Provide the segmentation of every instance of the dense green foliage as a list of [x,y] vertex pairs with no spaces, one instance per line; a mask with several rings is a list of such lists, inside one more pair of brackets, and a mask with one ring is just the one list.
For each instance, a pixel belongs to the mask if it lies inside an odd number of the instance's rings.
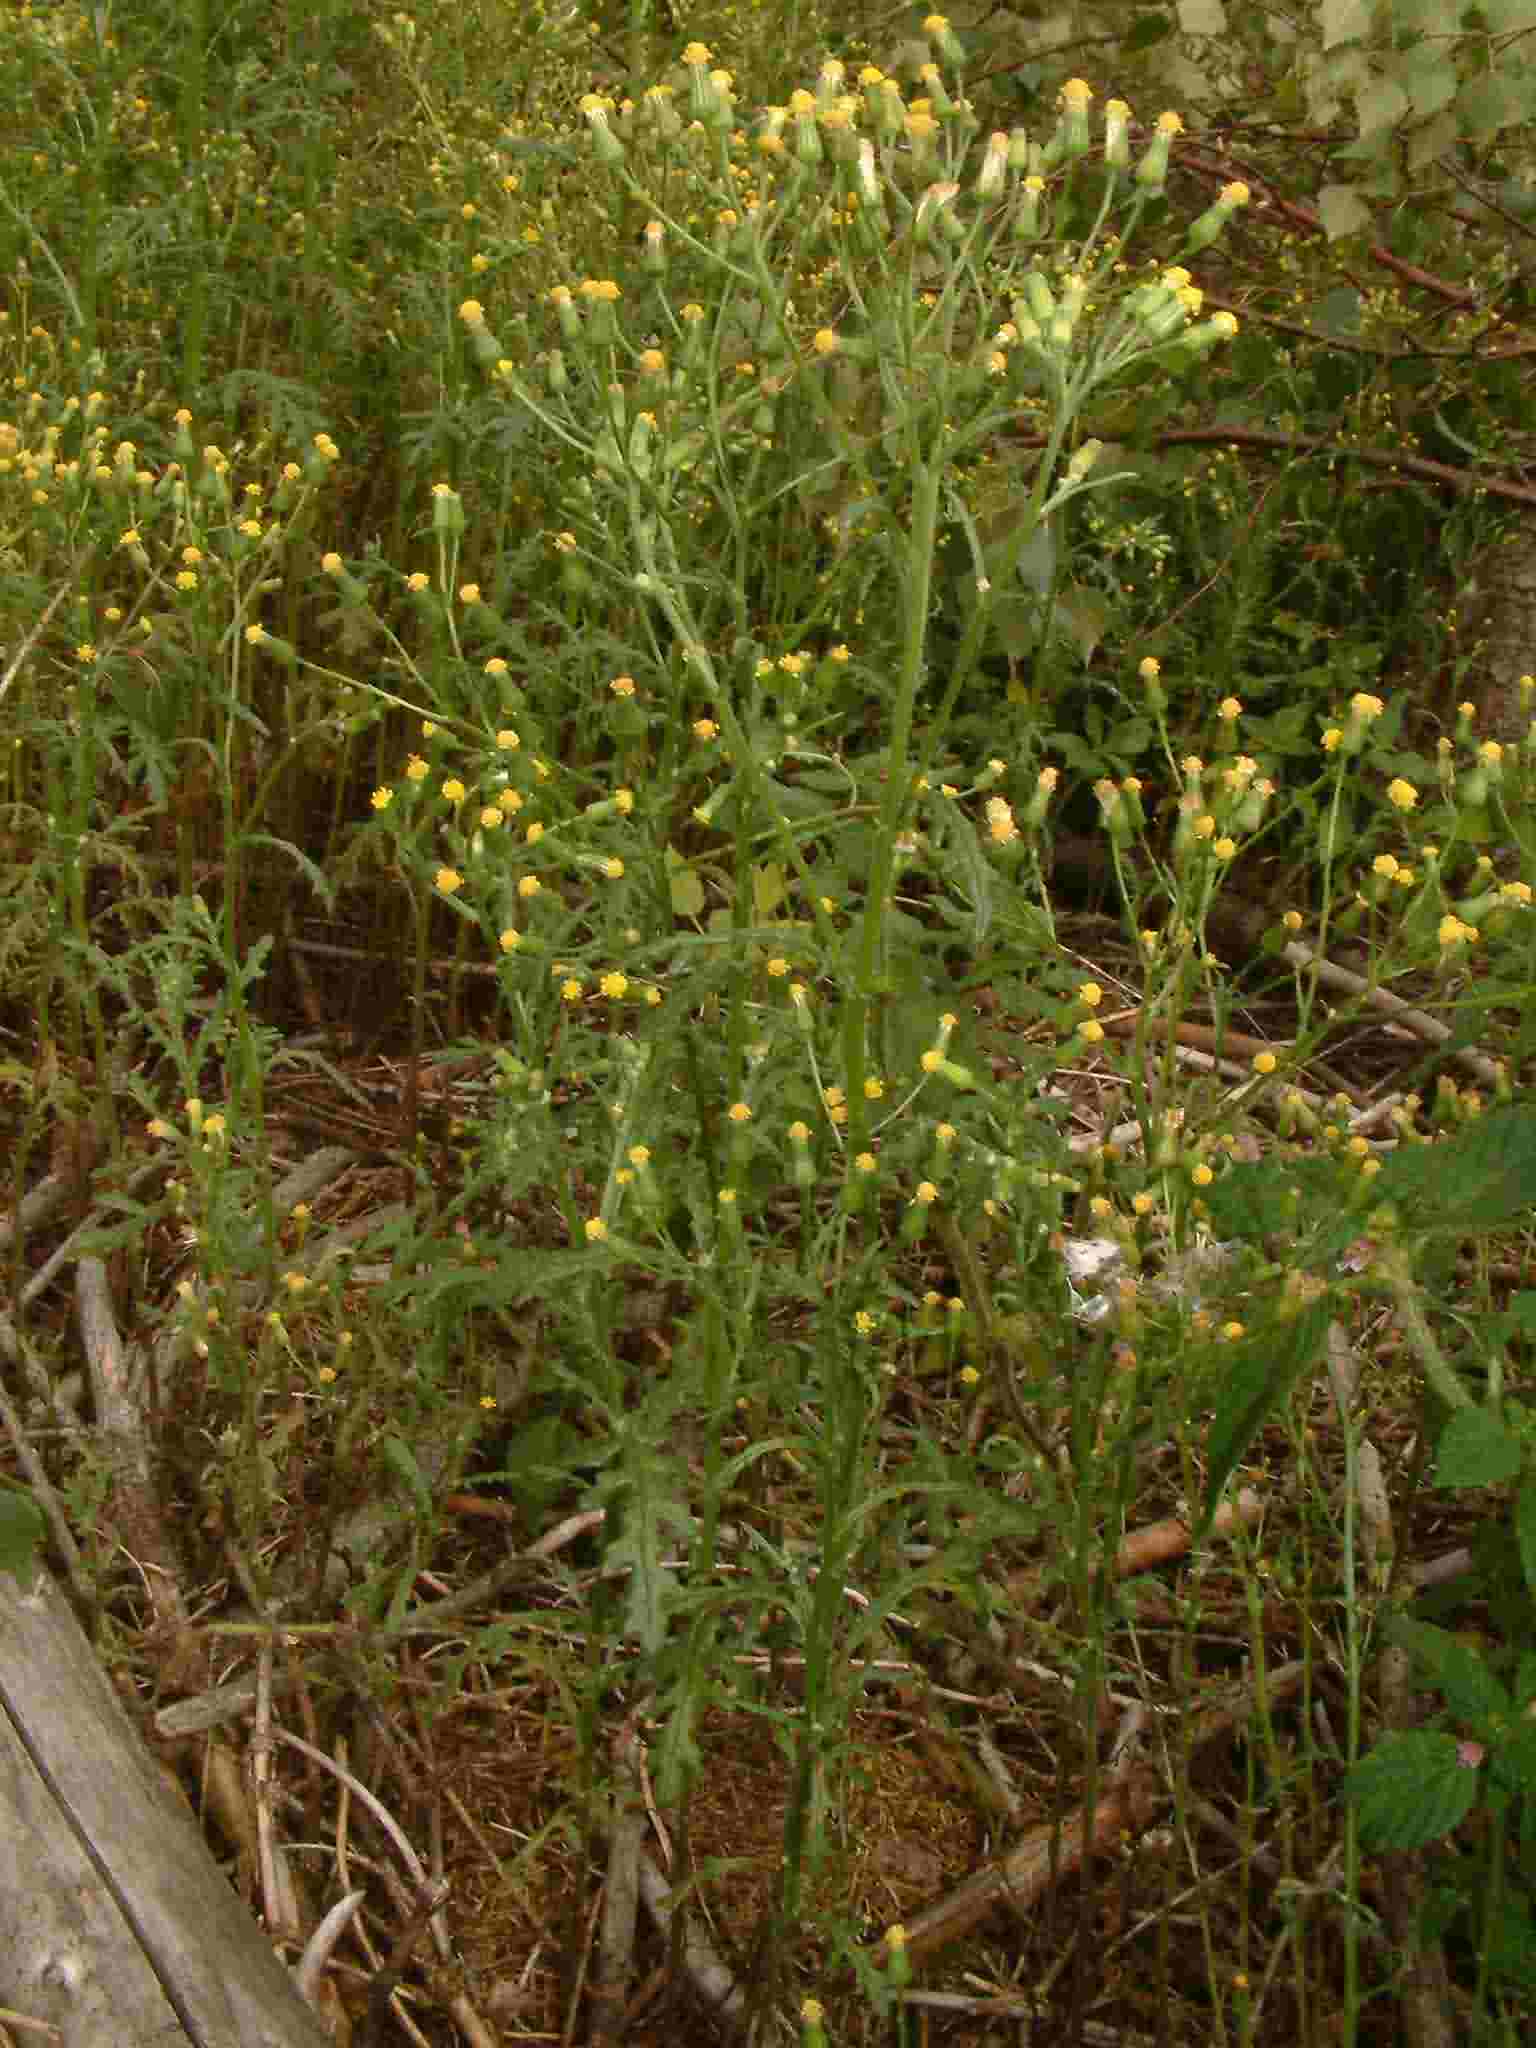
[[[1519,550],[1530,434],[1530,91],[1525,0],[1439,23],[1407,5],[1231,21],[1217,0],[1101,21],[857,19],[754,5],[675,25],[658,10],[359,9],[162,0],[134,11],[25,6],[0,31],[12,165],[5,202],[0,983],[15,1211],[50,1171],[85,1219],[59,1263],[110,1261],[153,1454],[138,1507],[167,1526],[164,1570],[223,1627],[313,1641],[321,1713],[385,1667],[427,1637],[446,1684],[526,1687],[564,1734],[496,1897],[585,1921],[580,1840],[617,1857],[633,1728],[704,1902],[758,1860],[730,1957],[743,1998],[807,2038],[912,2028],[917,1986],[991,1980],[1076,2029],[1091,2009],[1180,2041],[1398,2040],[1404,1958],[1427,1954],[1465,2039],[1513,2041],[1534,1972],[1536,1449],[1529,1402],[1534,684],[1492,685],[1456,612],[1463,565]],[[1096,1978],[1095,1882],[1083,1880],[1068,1968],[1033,1938],[1014,1978],[974,1928],[955,1953],[872,1941],[925,1890],[875,1878],[848,1817],[878,1765],[882,1698],[975,1822],[975,1860],[1132,1784],[1175,1823],[1126,1856],[1124,1934]],[[123,1471],[76,1429],[32,1442],[77,1341],[18,1224],[2,1347],[44,1409],[6,1418],[26,1492],[0,1485],[0,1565],[79,1538],[76,1585],[128,1638],[138,1611],[114,1578]],[[777,1772],[767,1861],[717,1827],[709,1792],[747,1730],[765,1730]],[[1474,1498],[1477,1542],[1450,1585],[1419,1591],[1423,1531]],[[1125,1544],[1158,1516],[1181,1518],[1184,1574],[1154,1583]],[[489,1502],[521,1553],[508,1564],[461,1534]],[[1389,1659],[1417,1658],[1437,1703],[1412,1718]],[[1157,1727],[1140,1765],[1107,1742],[1122,1715]],[[625,1984],[632,1957],[606,1922],[601,1962]]]

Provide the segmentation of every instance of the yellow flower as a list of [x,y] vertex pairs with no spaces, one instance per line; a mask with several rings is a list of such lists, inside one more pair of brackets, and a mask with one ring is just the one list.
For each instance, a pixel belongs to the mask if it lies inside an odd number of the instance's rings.
[[835,330],[824,327],[816,331],[812,339],[812,346],[817,354],[826,357],[838,352],[841,347],[841,340]]
[[418,571],[408,576],[406,580],[406,588],[415,594],[426,590],[429,586],[430,579],[424,572]]
[[1418,801],[1418,791],[1406,779],[1399,777],[1389,783],[1386,795],[1395,808],[1405,812],[1414,808]]
[[727,1112],[730,1120],[738,1124],[744,1124],[751,1120],[753,1114],[749,1105],[743,1101],[737,1101],[732,1104]]
[[388,808],[393,798],[394,791],[389,786],[381,786],[373,791],[370,801],[373,808],[381,812]]
[[429,763],[422,757],[414,754],[409,757],[404,771],[408,780],[414,783],[422,782],[429,772]]
[[560,992],[562,999],[570,1004],[579,1001],[584,991],[584,985],[581,979],[571,976],[562,981]]
[[622,675],[612,679],[609,685],[610,691],[616,696],[622,698],[632,698],[636,692],[636,686],[633,678],[628,675]]
[[628,977],[619,971],[613,971],[604,975],[600,982],[600,988],[603,995],[612,1000],[622,999],[628,991],[629,986]]
[[1255,1071],[1262,1075],[1270,1075],[1276,1071],[1279,1063],[1276,1055],[1271,1052],[1264,1051],[1254,1056],[1252,1064]]
[[625,873],[625,865],[622,859],[616,856],[610,856],[602,864],[602,871],[606,879],[616,880],[622,878]]
[[520,879],[517,885],[517,892],[520,898],[529,899],[538,894],[542,888],[542,884],[539,878],[533,875],[526,875]]
[[438,869],[435,879],[435,885],[441,893],[451,896],[464,886],[464,877],[454,869],[445,866]]
[[586,1220],[584,1224],[584,1234],[589,1242],[600,1242],[606,1239],[608,1235],[608,1227],[601,1217],[593,1217]]
[[503,658],[498,656],[490,658],[485,664],[483,672],[487,675],[493,677],[502,677],[508,672],[508,662]]
[[1077,993],[1078,1000],[1091,1010],[1099,1006],[1103,998],[1102,988],[1095,982],[1089,981],[1080,984]]
[[446,801],[455,803],[462,802],[467,794],[465,786],[458,778],[450,778],[442,784],[441,793]]
[[509,927],[500,933],[498,943],[501,950],[509,954],[517,950],[521,943],[521,935],[514,929]]

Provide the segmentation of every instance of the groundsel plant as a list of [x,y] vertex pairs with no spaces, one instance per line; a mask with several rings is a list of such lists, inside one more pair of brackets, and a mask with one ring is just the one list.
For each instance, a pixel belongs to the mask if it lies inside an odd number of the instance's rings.
[[[785,495],[840,492],[833,534],[872,538],[902,614],[860,928],[843,979],[839,1060],[851,1159],[868,1144],[865,1081],[879,1057],[873,1005],[881,983],[891,888],[922,768],[937,757],[950,710],[983,649],[990,600],[1012,588],[1031,536],[1071,499],[1094,486],[1099,444],[1078,438],[1078,423],[1094,394],[1153,359],[1188,364],[1236,331],[1230,314],[1200,319],[1201,294],[1181,267],[1134,276],[1125,253],[1148,201],[1162,192],[1178,116],[1162,114],[1141,157],[1133,162],[1125,103],[1105,107],[1098,216],[1079,243],[1053,240],[1052,219],[1091,150],[1091,89],[1079,79],[1064,86],[1056,130],[1042,142],[1019,130],[982,137],[963,90],[963,48],[942,16],[923,24],[937,60],[921,66],[916,97],[873,66],[856,75],[830,59],[813,86],[747,119],[703,44],[685,48],[679,77],[619,106],[594,93],[582,102],[597,164],[644,217],[638,285],[587,277],[550,293],[548,346],[525,363],[508,358],[479,300],[458,309],[478,359],[578,469],[559,543],[574,590],[637,594],[649,609],[652,658],[661,675],[680,657],[720,733],[736,799],[776,844],[815,918],[818,898],[773,774],[797,743],[791,711],[772,750],[740,716],[755,655],[748,618],[754,520]],[[977,602],[939,704],[918,732],[918,708],[929,673],[934,558],[942,532],[961,532],[975,563]],[[984,549],[966,497],[966,480],[1002,435],[1023,423],[1044,440],[1027,501],[1002,548]],[[704,522],[736,576],[734,633],[702,619],[688,531]],[[1190,229],[1189,248],[1205,247],[1248,194],[1235,185]],[[1009,807],[999,795],[986,812],[988,837],[1006,846]]]

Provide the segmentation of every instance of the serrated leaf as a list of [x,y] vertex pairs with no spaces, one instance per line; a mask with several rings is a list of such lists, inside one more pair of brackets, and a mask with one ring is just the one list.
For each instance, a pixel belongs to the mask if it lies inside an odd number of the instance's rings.
[[1208,1473],[1204,1526],[1208,1530],[1228,1480],[1263,1425],[1301,1377],[1321,1356],[1331,1315],[1328,1300],[1320,1298],[1292,1317],[1276,1320],[1222,1353],[1222,1378],[1207,1439]]
[[1326,234],[1331,242],[1368,229],[1371,223],[1371,211],[1354,187],[1330,183],[1323,186],[1318,196],[1317,207]]
[[628,1572],[624,1627],[649,1655],[659,1651],[667,1635],[673,1576],[664,1568],[664,1554],[670,1534],[681,1541],[693,1526],[688,1508],[643,1486],[625,1490],[620,1535],[605,1548],[605,1566]]
[[1439,41],[1419,43],[1398,57],[1395,64],[1395,75],[1406,93],[1415,117],[1423,121],[1438,113],[1454,99],[1458,86],[1458,73],[1445,44]]
[[1370,1849],[1411,1850],[1442,1838],[1465,1818],[1478,1796],[1478,1771],[1464,1762],[1460,1744],[1452,1735],[1426,1731],[1408,1731],[1387,1736],[1347,1775],[1346,1791],[1357,1806],[1361,1841]]
[[970,912],[971,942],[979,948],[991,927],[993,917],[994,877],[991,866],[985,856],[974,828],[966,817],[957,810],[950,820],[948,837],[951,848],[959,855]]
[[44,1516],[30,1493],[9,1483],[0,1483],[0,1569],[10,1573],[29,1591],[34,1582],[46,1526]]
[[1203,1192],[1214,1235],[1223,1239],[1238,1237],[1253,1242],[1278,1235],[1293,1242],[1310,1227],[1311,1219],[1334,1204],[1338,1175],[1331,1161],[1313,1157],[1278,1164],[1272,1160],[1239,1163]]
[[432,1489],[410,1446],[400,1436],[388,1435],[379,1442],[380,1454],[385,1464],[403,1484],[418,1512],[424,1519],[430,1517],[432,1510]]
[[1536,1109],[1509,1107],[1489,1113],[1445,1140],[1397,1150],[1385,1162],[1374,1189],[1379,1199],[1412,1210],[1415,1227],[1461,1236],[1480,1234],[1512,1224],[1536,1203]]
[[1523,1465],[1522,1445],[1498,1417],[1480,1406],[1462,1408],[1447,1422],[1437,1445],[1435,1484],[1450,1489],[1482,1488],[1506,1482],[1517,1476]]
[[1397,1615],[1387,1624],[1385,1632],[1391,1641],[1409,1650],[1418,1665],[1428,1674],[1455,1716],[1485,1738],[1493,1732],[1492,1724],[1509,1716],[1513,1708],[1509,1694],[1488,1667],[1479,1652],[1445,1629]]

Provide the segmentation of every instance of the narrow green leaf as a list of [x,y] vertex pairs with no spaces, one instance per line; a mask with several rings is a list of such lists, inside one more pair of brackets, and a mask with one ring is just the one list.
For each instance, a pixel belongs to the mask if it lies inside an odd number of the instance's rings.
[[7,1482],[0,1482],[0,1569],[10,1573],[29,1591],[34,1582],[46,1525],[43,1514],[30,1493]]
[[1327,1299],[1319,1299],[1291,1319],[1275,1320],[1223,1354],[1222,1381],[1207,1441],[1209,1470],[1203,1530],[1208,1530],[1229,1478],[1271,1413],[1281,1404],[1302,1374],[1314,1366],[1322,1352],[1331,1313]]
[[1536,1596],[1536,1477],[1528,1477],[1520,1489],[1515,1501],[1514,1521],[1520,1557],[1527,1588]]
[[432,1490],[411,1448],[399,1436],[389,1435],[382,1439],[379,1446],[381,1456],[388,1467],[401,1481],[412,1498],[419,1514],[424,1518],[430,1517],[432,1510]]

